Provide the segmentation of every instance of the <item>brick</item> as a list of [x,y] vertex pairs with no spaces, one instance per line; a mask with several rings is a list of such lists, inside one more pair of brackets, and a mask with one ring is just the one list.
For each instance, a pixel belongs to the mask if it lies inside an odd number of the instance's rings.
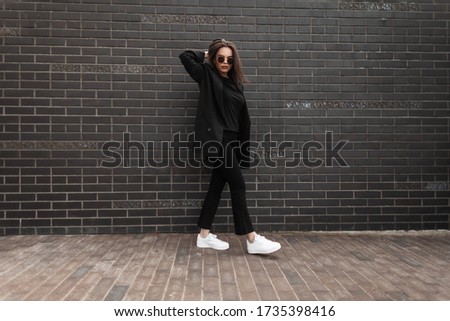
[[[124,132],[132,132],[134,140],[170,141],[176,132],[187,133],[193,130],[197,92],[197,87],[185,73],[176,56],[186,48],[206,48],[211,38],[211,29],[236,42],[241,51],[244,67],[253,82],[245,86],[253,124],[252,138],[259,139],[270,130],[277,141],[292,141],[294,147],[278,156],[276,168],[259,167],[246,176],[250,207],[255,210],[254,218],[259,228],[287,230],[319,229],[440,228],[448,228],[448,218],[440,215],[427,217],[418,215],[446,211],[445,197],[432,197],[448,185],[448,96],[446,18],[448,6],[423,1],[418,4],[391,3],[387,5],[347,2],[336,3],[287,1],[280,7],[269,1],[200,2],[201,6],[191,6],[184,0],[171,5],[160,0],[155,8],[143,5],[140,1],[92,1],[83,4],[74,2],[36,4],[7,2],[1,15],[5,25],[0,31],[3,42],[1,51],[2,112],[6,120],[0,129],[0,145],[7,147],[0,161],[7,171],[0,170],[4,203],[4,219],[16,216],[18,208],[39,210],[42,215],[60,217],[66,210],[75,215],[84,211],[115,219],[108,227],[110,231],[143,231],[143,227],[162,231],[195,230],[195,218],[207,187],[208,172],[197,169],[153,168],[102,169],[98,166],[104,158],[99,151],[103,143],[114,139],[120,141]],[[340,152],[350,167],[326,167],[324,149],[311,154],[324,161],[320,167],[308,168],[301,162],[294,168],[286,168],[289,158],[301,151],[302,143],[313,140],[323,144],[326,130],[333,131],[334,145],[339,139],[349,141]],[[123,207],[111,211],[111,201],[148,201],[148,192],[155,203],[174,200],[177,208]],[[36,216],[36,227],[30,217],[23,229],[9,229],[8,233],[48,232]],[[364,298],[364,291],[349,292],[317,291],[315,297],[346,297]],[[67,225],[52,231],[78,233],[81,227]],[[98,232],[104,220],[90,221],[87,231]],[[230,202],[226,199],[221,205],[223,213],[229,213]],[[228,228],[226,214],[219,219],[221,228]],[[229,286],[227,294],[234,299],[236,289]],[[32,176],[14,183],[12,176]],[[374,224],[359,224],[362,216]],[[285,289],[282,295],[288,298],[293,294]],[[24,198],[11,197],[20,191]],[[252,298],[250,291],[240,298]],[[64,201],[73,202],[64,210]]]

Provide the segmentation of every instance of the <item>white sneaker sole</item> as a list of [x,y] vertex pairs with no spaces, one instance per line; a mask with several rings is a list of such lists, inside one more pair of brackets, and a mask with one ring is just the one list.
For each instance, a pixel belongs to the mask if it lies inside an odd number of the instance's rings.
[[197,246],[198,248],[207,249],[207,248],[221,251],[229,249],[229,246],[219,247],[214,247],[207,245],[197,244]]
[[257,251],[250,248],[247,249],[248,253],[251,254],[270,254],[275,252],[281,249],[281,245],[279,244],[275,246],[267,249]]

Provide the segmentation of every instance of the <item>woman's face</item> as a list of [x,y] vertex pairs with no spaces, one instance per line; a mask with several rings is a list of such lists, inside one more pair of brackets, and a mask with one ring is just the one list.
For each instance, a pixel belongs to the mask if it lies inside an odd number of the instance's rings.
[[233,58],[233,52],[231,48],[227,47],[221,47],[217,52],[215,59],[215,65],[217,69],[223,77],[227,77],[228,73],[232,68],[233,66],[232,62],[234,62],[229,58]]

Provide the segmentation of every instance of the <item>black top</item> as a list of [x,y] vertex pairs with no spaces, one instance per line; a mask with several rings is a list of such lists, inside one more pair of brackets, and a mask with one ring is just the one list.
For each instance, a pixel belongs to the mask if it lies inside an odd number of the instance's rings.
[[245,99],[242,93],[237,88],[232,80],[228,78],[223,77],[223,102],[224,112],[223,114],[225,122],[225,130],[235,132],[237,133],[239,130],[239,120],[241,113],[243,106],[244,108]]

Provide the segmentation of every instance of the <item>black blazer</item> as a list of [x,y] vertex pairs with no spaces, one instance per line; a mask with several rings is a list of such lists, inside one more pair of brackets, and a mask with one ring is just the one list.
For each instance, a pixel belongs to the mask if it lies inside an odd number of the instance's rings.
[[[213,142],[222,143],[224,126],[223,107],[223,81],[221,76],[215,68],[208,63],[204,63],[205,53],[201,51],[194,51],[188,50],[180,54],[179,58],[192,79],[198,83],[200,91],[198,103],[195,127],[195,140],[200,142],[203,147],[206,142]],[[249,146],[251,121],[249,115],[247,104],[244,97],[244,104],[239,121],[239,126],[238,139],[240,143],[240,153],[237,154],[241,167],[246,168],[250,167],[250,153]],[[239,90],[243,91],[242,86]],[[208,157],[209,155],[203,155]]]

